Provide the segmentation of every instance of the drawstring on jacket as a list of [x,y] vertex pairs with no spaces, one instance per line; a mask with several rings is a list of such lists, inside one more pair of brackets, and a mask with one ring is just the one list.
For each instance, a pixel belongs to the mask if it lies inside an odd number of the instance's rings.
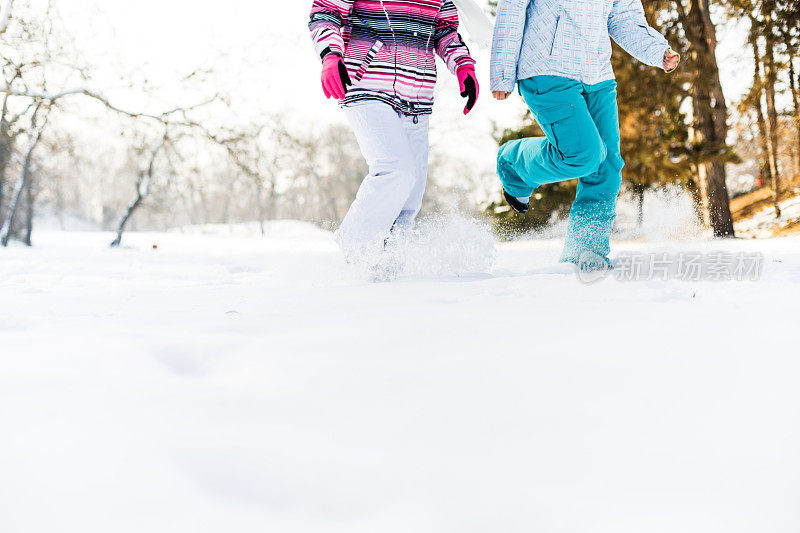
[[[436,31],[436,27],[434,27],[428,35],[425,48],[427,53],[429,49],[431,40],[433,35]],[[426,54],[425,65],[425,70],[428,71],[429,59]],[[419,98],[419,95],[422,89],[422,84],[418,84],[417,98]],[[437,9],[437,14],[436,18],[438,19],[440,12],[441,14],[442,5],[440,5],[438,11]]]
[[394,45],[394,74],[393,89],[395,98],[398,98],[396,89],[397,79],[397,41],[393,26],[387,10],[384,4],[384,0],[380,0],[381,6],[382,8],[392,34]]

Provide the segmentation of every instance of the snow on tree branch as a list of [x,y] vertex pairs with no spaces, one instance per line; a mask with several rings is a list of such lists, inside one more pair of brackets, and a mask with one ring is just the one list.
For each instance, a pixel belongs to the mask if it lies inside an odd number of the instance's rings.
[[12,19],[13,6],[14,0],[6,0],[5,4],[3,8],[2,12],[0,12],[0,36],[4,33],[8,27]]
[[219,99],[219,94],[215,95],[200,103],[189,106],[179,106],[161,113],[156,114],[126,110],[111,103],[109,99],[102,95],[85,88],[79,88],[69,89],[57,92],[49,92],[26,90],[20,89],[5,85],[0,88],[0,92],[11,96],[15,96],[31,98],[35,100],[48,100],[52,102],[71,96],[80,95],[90,98],[100,103],[110,110],[123,115],[133,118],[145,118],[155,120],[161,122],[170,122],[170,117],[177,114],[183,114],[190,111],[210,104]]

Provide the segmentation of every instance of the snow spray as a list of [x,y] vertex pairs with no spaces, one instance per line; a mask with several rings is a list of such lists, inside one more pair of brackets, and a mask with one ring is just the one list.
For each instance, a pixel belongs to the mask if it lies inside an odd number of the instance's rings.
[[[668,186],[650,190],[645,193],[643,209],[643,219],[640,226],[638,212],[639,208],[637,199],[624,192],[620,195],[616,208],[617,215],[612,232],[612,240],[636,240],[667,241],[689,239],[703,236],[705,231],[695,212],[694,202],[689,192],[678,186]],[[521,235],[508,232],[502,236],[507,240],[528,239],[563,239],[568,229],[568,219],[554,217],[546,227]]]
[[494,234],[488,222],[456,213],[433,215],[420,220],[413,229],[394,239],[389,248],[389,252],[401,257],[404,265],[401,277],[457,277],[485,273],[493,266],[496,254]]
[[643,210],[643,218],[640,225],[638,219],[638,201],[630,196],[623,194],[617,204],[617,219],[615,223],[613,238],[620,239],[636,239],[660,241],[678,240],[699,237],[703,232],[701,223],[696,214],[694,202],[689,192],[678,186],[667,186],[645,192]]

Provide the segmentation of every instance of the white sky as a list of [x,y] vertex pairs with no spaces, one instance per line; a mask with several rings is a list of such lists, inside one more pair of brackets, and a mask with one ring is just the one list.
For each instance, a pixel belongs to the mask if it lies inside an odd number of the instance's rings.
[[[319,87],[319,65],[308,36],[307,25],[310,0],[228,0],[224,2],[198,0],[62,0],[59,5],[88,61],[102,70],[124,73],[135,70],[146,73],[151,82],[169,87],[170,82],[198,67],[214,67],[241,104],[258,112],[280,111],[289,114],[294,122],[314,125],[318,122],[344,121],[336,104],[325,99]],[[432,122],[432,142],[475,162],[490,172],[496,148],[491,138],[492,121],[504,126],[517,124],[524,107],[519,98],[499,104],[488,97],[488,56],[484,50],[478,54],[478,68],[483,90],[478,109],[466,119],[459,113],[463,106],[455,80],[442,67],[437,92],[437,105]],[[721,28],[719,52],[727,98],[737,99],[747,87],[751,73],[741,28]],[[107,92],[114,94],[111,88],[118,80],[109,79]]]
[[[225,88],[233,92],[239,108],[252,109],[255,114],[278,112],[290,115],[291,122],[308,127],[319,123],[344,122],[344,118],[336,103],[325,99],[319,84],[320,65],[310,41],[307,28],[311,0],[228,0],[223,3],[200,0],[63,0],[59,4],[62,14],[72,28],[86,59],[100,71],[121,72],[132,69],[146,72],[149,80],[157,85],[167,84],[197,67],[211,66],[221,74]],[[431,142],[434,146],[470,161],[486,172],[492,172],[496,145],[492,138],[492,121],[507,126],[515,125],[524,110],[522,101],[499,103],[488,98],[488,54],[478,51],[479,75],[483,80],[484,93],[478,107],[468,118],[461,114],[464,105],[455,80],[440,63],[440,81],[437,87],[437,104],[432,124]],[[124,84],[111,76],[105,91],[122,103],[131,95],[124,92],[115,93],[111,86]]]
[[[140,0],[133,2],[118,0],[67,0],[59,4],[66,18],[73,17],[79,41],[93,63],[100,65],[103,61],[128,63],[165,77],[209,64],[230,73],[239,87],[251,92],[264,108],[285,109],[289,106],[295,111],[315,116],[338,114],[334,104],[325,100],[319,87],[319,64],[310,42],[307,29],[310,0],[227,0],[220,10],[219,3],[206,0]],[[487,61],[482,61],[481,74],[485,74]],[[457,94],[450,103],[457,107],[459,98]],[[231,54],[223,60],[221,54]]]

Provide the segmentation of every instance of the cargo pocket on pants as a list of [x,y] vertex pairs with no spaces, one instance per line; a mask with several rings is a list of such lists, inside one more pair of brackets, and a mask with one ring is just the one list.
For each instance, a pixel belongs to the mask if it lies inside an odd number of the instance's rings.
[[535,113],[536,119],[545,131],[549,130],[551,141],[561,153],[568,154],[573,154],[581,150],[581,137],[575,119],[575,109],[573,104],[565,103],[539,109]]

